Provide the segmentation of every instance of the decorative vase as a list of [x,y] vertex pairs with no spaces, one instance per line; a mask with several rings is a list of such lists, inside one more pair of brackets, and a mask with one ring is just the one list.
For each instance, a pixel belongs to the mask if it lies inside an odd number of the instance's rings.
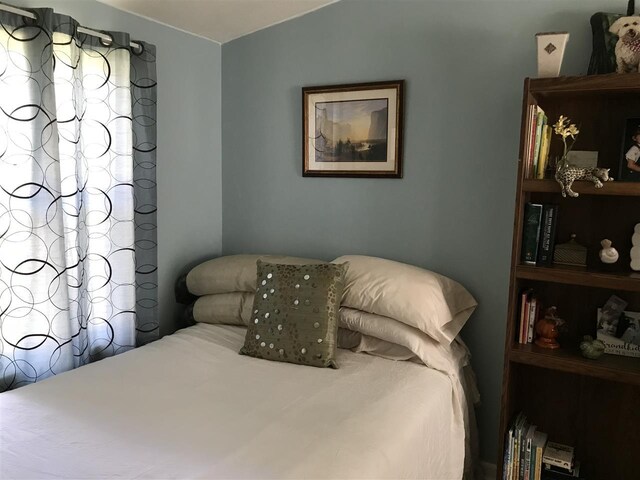
[[556,339],[559,335],[559,326],[564,325],[564,321],[557,316],[557,308],[554,306],[547,309],[543,318],[537,321],[535,325],[536,337],[535,344],[541,347],[551,349],[556,349],[560,347]]
[[536,324],[535,328],[537,336],[535,344],[541,347],[551,349],[556,349],[560,347],[559,343],[556,340],[559,334],[557,326],[557,322],[553,319],[545,317],[539,320]]
[[538,77],[541,78],[555,77],[559,76],[566,46],[569,36],[569,32],[544,32],[536,34],[537,43],[538,65]]

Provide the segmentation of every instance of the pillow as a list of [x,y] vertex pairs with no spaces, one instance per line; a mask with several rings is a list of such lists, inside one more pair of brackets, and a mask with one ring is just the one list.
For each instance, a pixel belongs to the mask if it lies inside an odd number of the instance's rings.
[[[409,360],[421,362],[416,355],[404,346],[391,343],[381,339],[343,328],[339,328],[337,346],[342,349],[348,349],[357,353],[365,353],[396,361],[405,361]],[[342,317],[343,308],[340,313]]]
[[267,263],[257,260],[257,284],[251,320],[246,334],[245,343],[239,353],[259,358],[320,367],[337,367],[335,359],[339,306],[344,284],[344,265],[325,264],[305,265],[288,265]]
[[457,375],[463,367],[469,364],[470,354],[465,344],[458,338],[449,345],[445,345],[435,340],[417,329],[390,318],[353,309],[341,307],[339,315],[339,327],[363,334],[365,336],[372,337],[394,345],[403,347],[414,354],[426,366],[450,375]]
[[438,341],[448,345],[453,341],[478,304],[467,290],[458,283],[444,276],[413,266],[389,260],[373,257],[348,255],[337,258],[332,262],[339,263],[348,263],[345,278],[345,287],[342,302],[343,306],[392,318],[405,324],[416,328]]
[[193,312],[193,317],[195,321],[201,323],[234,325],[247,326],[250,320],[253,300],[254,295],[252,293],[240,292],[227,293],[201,296],[197,299],[194,305]]
[[204,295],[237,292],[254,292],[256,288],[256,262],[259,258],[272,263],[287,264],[315,264],[326,263],[319,260],[308,259],[285,256],[261,255],[232,255],[217,258],[204,262],[195,267],[187,274],[186,283],[190,293],[200,296]]

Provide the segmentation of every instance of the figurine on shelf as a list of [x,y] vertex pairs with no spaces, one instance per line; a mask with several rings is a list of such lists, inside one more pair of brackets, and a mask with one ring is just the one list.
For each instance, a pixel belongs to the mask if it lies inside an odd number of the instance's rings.
[[580,344],[580,349],[584,357],[590,359],[597,359],[603,355],[605,348],[605,344],[601,340],[595,339],[588,335],[583,337],[583,340]]
[[559,348],[560,346],[556,340],[559,334],[559,327],[564,325],[564,321],[557,316],[557,307],[553,306],[546,310],[544,318],[541,319],[536,323],[535,328],[537,336],[535,343],[537,345],[544,348],[555,349]]
[[613,249],[611,240],[605,239],[600,242],[602,247],[599,253],[599,256],[602,263],[607,264],[613,264],[617,262],[619,258],[619,253],[614,247]]
[[568,165],[557,167],[555,178],[562,188],[562,196],[578,197],[579,193],[573,191],[571,187],[576,180],[585,180],[593,182],[596,188],[602,188],[605,182],[613,181],[615,179],[609,176],[610,169],[600,168],[584,168],[566,164]]
[[[570,123],[570,119],[561,115],[558,120],[553,126],[554,132],[562,138],[564,150],[562,156],[556,165],[555,179],[560,185],[562,189],[562,196],[579,197],[578,193],[573,191],[571,187],[576,180],[585,180],[593,182],[596,188],[601,188],[604,186],[603,182],[613,181],[613,177],[609,176],[609,169],[599,168],[582,168],[568,163],[568,155],[576,141],[579,133],[579,130],[575,124]],[[570,136],[571,142],[566,141]]]

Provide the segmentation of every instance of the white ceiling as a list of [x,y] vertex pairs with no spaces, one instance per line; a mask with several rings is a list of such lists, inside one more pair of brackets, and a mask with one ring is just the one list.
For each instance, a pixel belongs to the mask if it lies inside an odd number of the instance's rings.
[[220,43],[224,43],[242,36],[270,26],[305,14],[334,2],[338,0],[97,0],[119,9]]

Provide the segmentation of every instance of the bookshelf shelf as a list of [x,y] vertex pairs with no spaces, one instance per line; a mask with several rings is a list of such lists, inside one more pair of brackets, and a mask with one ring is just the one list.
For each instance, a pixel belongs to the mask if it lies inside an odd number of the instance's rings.
[[[583,181],[576,181],[571,189],[582,195],[619,196],[640,196],[640,182],[607,182],[603,188],[597,189],[591,182]],[[561,194],[560,187],[556,181],[551,179],[540,180],[536,179],[523,179],[522,191],[527,192],[554,193]]]
[[509,357],[513,362],[536,366],[542,368],[557,370],[569,373],[576,373],[586,376],[636,385],[640,385],[640,358],[635,358],[612,355],[604,355],[595,361],[582,357],[578,350],[564,349],[552,350],[541,348],[531,344],[527,345],[513,344],[510,350]]
[[584,268],[563,266],[543,267],[539,267],[524,265],[518,265],[516,268],[516,278],[573,285],[636,292],[640,292],[640,273],[606,273],[590,271]]
[[622,75],[611,73],[613,74],[586,76],[568,76],[552,78],[538,78],[529,80],[529,92],[533,94],[550,95],[556,94],[563,95],[582,93],[599,95],[617,93],[615,92],[627,93],[640,92],[640,73],[633,73]]

